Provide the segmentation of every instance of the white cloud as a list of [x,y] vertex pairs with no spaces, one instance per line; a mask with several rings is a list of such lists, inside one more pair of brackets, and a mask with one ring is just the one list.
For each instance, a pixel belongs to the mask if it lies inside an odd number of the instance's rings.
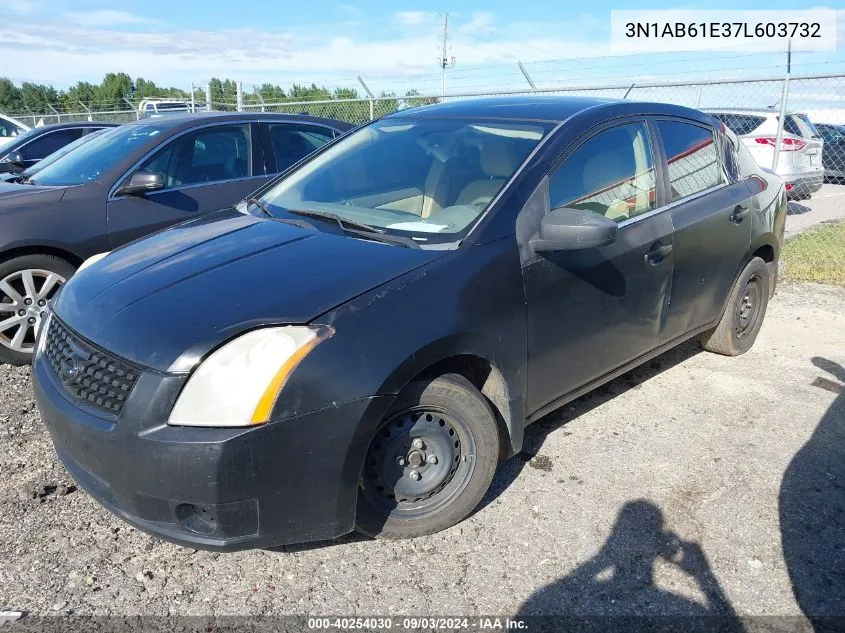
[[336,7],[338,11],[349,14],[356,15],[361,13],[361,9],[355,5],[349,4],[338,4]]
[[394,14],[395,19],[400,23],[404,25],[411,26],[423,24],[432,20],[436,15],[435,13],[422,11],[401,11]]
[[158,22],[158,20],[142,17],[129,12],[116,10],[104,9],[98,10],[71,12],[65,13],[64,17],[71,23],[87,27],[100,27],[139,24],[148,24]]

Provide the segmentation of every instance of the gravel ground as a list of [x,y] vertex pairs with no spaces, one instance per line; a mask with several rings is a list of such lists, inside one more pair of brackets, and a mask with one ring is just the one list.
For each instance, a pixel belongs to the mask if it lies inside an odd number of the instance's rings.
[[[793,588],[806,609],[809,600],[843,601],[842,536],[843,529],[842,454],[845,449],[845,373],[834,364],[845,365],[845,289],[805,285],[780,288],[755,348],[739,359],[702,353],[698,344],[686,344],[541,420],[527,431],[525,453],[500,465],[491,491],[480,510],[465,522],[441,534],[405,542],[378,542],[349,537],[333,543],[231,554],[199,552],[164,543],[123,524],[78,490],[57,461],[34,404],[27,369],[0,368],[0,607],[31,613],[232,615],[237,614],[508,614],[545,612],[638,613],[735,613],[743,615],[800,615]],[[808,554],[789,543],[811,544],[823,526],[809,525],[799,506],[824,503],[827,541]]]

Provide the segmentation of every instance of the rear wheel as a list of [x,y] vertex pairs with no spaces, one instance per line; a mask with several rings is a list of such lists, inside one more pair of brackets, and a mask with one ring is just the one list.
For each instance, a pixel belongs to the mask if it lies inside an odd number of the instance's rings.
[[49,301],[63,284],[74,274],[75,268],[67,261],[51,255],[35,254],[18,257],[0,263],[0,361],[14,365],[24,365],[31,362],[36,337]]
[[726,308],[716,328],[702,336],[702,343],[705,349],[720,354],[734,356],[748,351],[754,343],[764,320],[771,286],[770,269],[762,259],[755,257],[749,263],[738,278],[730,294]]
[[356,530],[369,536],[393,539],[415,537],[440,531],[462,521],[476,507],[489,487],[498,461],[499,441],[495,417],[485,398],[468,380],[457,374],[448,374],[432,380],[414,382],[402,392],[377,431],[366,456],[359,487]]

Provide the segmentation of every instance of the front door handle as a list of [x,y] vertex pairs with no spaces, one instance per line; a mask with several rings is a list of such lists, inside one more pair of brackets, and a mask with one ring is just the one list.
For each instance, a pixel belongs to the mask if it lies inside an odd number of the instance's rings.
[[737,205],[734,209],[729,219],[733,223],[740,224],[749,211],[749,207],[740,205]]
[[652,266],[656,266],[662,263],[668,255],[673,251],[673,244],[667,244],[665,245],[658,242],[654,244],[650,250],[644,256],[645,263]]

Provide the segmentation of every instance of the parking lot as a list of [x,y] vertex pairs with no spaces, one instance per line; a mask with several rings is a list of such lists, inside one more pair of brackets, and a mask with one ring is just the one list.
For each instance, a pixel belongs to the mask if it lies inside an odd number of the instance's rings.
[[[442,533],[406,542],[370,541],[351,536],[338,542],[223,555],[184,549],[149,537],[111,516],[74,485],[57,460],[35,407],[27,368],[0,367],[0,607],[29,613],[234,615],[239,614],[530,614],[535,613],[800,615],[803,611],[843,613],[842,535],[845,422],[845,288],[790,284],[779,288],[756,346],[747,354],[733,359],[702,352],[697,342],[689,342],[530,426],[522,454],[501,464],[484,503],[470,519]],[[790,215],[790,231],[796,218],[812,218],[817,203],[841,215],[843,204],[828,195],[801,204],[812,209]]]

